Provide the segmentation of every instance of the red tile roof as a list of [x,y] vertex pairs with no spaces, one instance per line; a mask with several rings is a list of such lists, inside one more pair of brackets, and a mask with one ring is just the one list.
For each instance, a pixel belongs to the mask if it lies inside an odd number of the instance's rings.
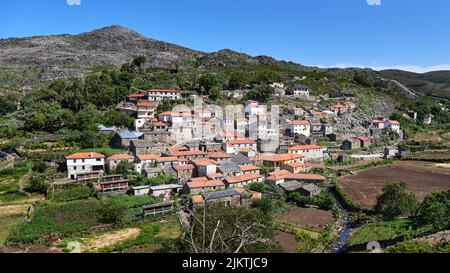
[[204,166],[212,164],[216,164],[216,162],[212,160],[206,159],[199,159],[195,160],[192,160],[192,163],[198,166]]
[[255,171],[260,169],[259,167],[252,165],[243,165],[239,166],[242,172],[243,171]]
[[287,161],[292,160],[303,158],[304,158],[304,155],[296,154],[276,154],[278,155],[268,156],[264,156],[253,158],[252,160],[256,161],[260,161],[260,160],[264,161],[275,162]]
[[302,121],[294,121],[287,124],[289,125],[310,125],[310,122],[305,120],[300,120]]
[[190,164],[186,164],[188,165],[178,165],[173,168],[177,171],[192,170],[194,169],[194,166]]
[[232,157],[228,154],[224,152],[211,152],[209,153],[208,153],[210,158],[229,158]]
[[138,102],[137,105],[139,107],[154,107],[156,106],[155,102],[151,102],[148,101],[144,102]]
[[256,144],[256,141],[254,140],[230,140],[232,141],[228,141],[225,143],[229,146],[241,145],[250,144]]
[[297,145],[295,146],[289,147],[288,150],[293,151],[304,150],[321,149],[322,149],[322,147],[315,145]]
[[80,152],[82,153],[77,153],[70,155],[69,155],[64,158],[69,159],[85,159],[96,158],[94,159],[101,158],[105,158],[105,156],[99,153],[93,152]]
[[137,156],[139,160],[144,161],[150,160],[154,160],[158,159],[158,156],[153,154],[138,154]]
[[367,136],[359,136],[361,137],[356,137],[361,141],[365,141],[363,142],[367,141],[371,141],[370,140]]
[[191,151],[171,151],[171,155],[174,156],[178,157],[185,156],[192,156],[203,155],[207,155],[207,153],[199,150],[193,150]]
[[216,187],[225,186],[225,185],[222,181],[218,180],[211,180],[207,181],[202,181],[188,182],[187,185],[190,189],[196,188],[211,187]]
[[158,157],[157,160],[157,162],[165,162],[174,161],[178,161],[178,158],[176,157]]
[[258,174],[245,174],[243,175],[235,176],[227,178],[226,181],[230,184],[238,183],[257,179],[262,178],[262,176]]
[[127,96],[130,98],[141,98],[145,97],[145,94],[131,94]]
[[191,182],[206,181],[210,180],[206,177],[198,177],[196,178],[191,178]]
[[115,154],[107,158],[109,160],[125,160],[132,159],[134,158],[130,155],[126,154]]
[[205,200],[204,199],[202,195],[194,195],[196,196],[192,196],[192,203],[195,204],[201,203]]

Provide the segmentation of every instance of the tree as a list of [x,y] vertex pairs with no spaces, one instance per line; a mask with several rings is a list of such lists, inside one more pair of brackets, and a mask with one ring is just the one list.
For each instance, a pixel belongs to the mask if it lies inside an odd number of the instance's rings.
[[217,87],[213,87],[210,92],[209,97],[209,99],[213,101],[217,100],[220,96],[220,91]]
[[136,57],[135,57],[132,62],[133,65],[140,69],[143,64],[147,61],[147,57],[145,55],[141,55]]
[[210,73],[206,73],[208,74],[203,74],[199,79],[199,83],[200,87],[205,88],[203,89],[207,92],[205,93],[209,93],[212,88],[217,86],[218,85],[218,81],[215,75],[214,75]]
[[374,208],[376,212],[383,216],[383,218],[390,220],[403,216],[411,216],[415,211],[417,207],[417,201],[414,196],[414,195],[406,192],[406,183],[390,183],[385,185],[381,195],[377,197],[377,201]]
[[133,172],[134,168],[134,166],[131,162],[127,161],[121,161],[117,166],[115,170],[116,175],[117,174],[121,174],[125,176]]
[[245,99],[248,100],[255,100],[261,102],[267,102],[272,95],[273,95],[275,91],[274,88],[273,88],[269,86],[265,85],[263,86],[259,86],[252,90],[251,90],[246,94]]
[[273,230],[271,226],[271,218],[262,214],[259,210],[244,208],[246,207],[228,207],[221,204],[217,203],[200,207],[191,212],[190,222],[183,225],[183,232],[178,242],[172,242],[170,251],[175,252],[206,253],[250,253],[266,251],[272,244]]
[[126,214],[126,207],[119,202],[113,199],[105,199],[100,202],[96,207],[97,217],[101,222],[111,224],[117,224],[122,223],[124,219]]
[[438,230],[444,229],[450,227],[450,191],[445,192],[440,192],[432,193],[426,196],[424,200],[419,207],[415,222],[416,225],[421,226],[429,225]]
[[45,194],[47,191],[49,187],[49,185],[44,176],[42,175],[34,175],[31,179],[29,184],[27,188],[25,189],[29,192],[34,193],[38,193]]
[[241,71],[235,71],[231,76],[229,80],[229,88],[233,90],[243,88],[248,82],[248,81],[245,76]]

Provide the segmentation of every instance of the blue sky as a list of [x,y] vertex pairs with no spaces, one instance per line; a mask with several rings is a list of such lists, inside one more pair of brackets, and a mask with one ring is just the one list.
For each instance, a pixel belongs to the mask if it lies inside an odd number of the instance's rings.
[[[450,0],[294,0],[93,0],[5,0],[1,2],[0,15],[0,38],[67,33],[74,34],[110,25],[123,25],[149,37],[174,43],[202,51],[214,51],[225,48],[241,51],[253,55],[269,55],[278,59],[289,60],[307,65],[330,66],[361,66],[379,69],[390,67],[422,72],[427,70],[450,69]],[[367,1],[380,2],[381,5],[369,5]],[[72,2],[81,1],[80,5],[68,5]]]

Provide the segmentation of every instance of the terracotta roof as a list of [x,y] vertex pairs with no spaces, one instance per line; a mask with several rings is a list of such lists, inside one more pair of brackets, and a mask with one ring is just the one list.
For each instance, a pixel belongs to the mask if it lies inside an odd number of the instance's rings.
[[279,170],[281,171],[277,171],[269,173],[268,179],[274,180],[278,180],[283,179],[290,174],[292,174],[292,173],[286,170]]
[[203,181],[189,182],[188,181],[187,186],[192,189],[195,188],[211,187],[214,187],[225,186],[225,185],[222,181],[218,180],[211,180],[207,181]]
[[205,200],[204,199],[202,195],[194,195],[196,196],[192,196],[192,203],[196,204],[201,203]]
[[194,166],[190,164],[186,165],[178,165],[173,168],[177,171],[189,170],[193,170],[194,168]]
[[178,161],[178,158],[176,157],[158,157],[157,160],[157,162],[163,162],[174,161]]
[[400,122],[398,121],[392,120],[387,121],[391,124],[398,125],[400,125]]
[[256,179],[262,178],[262,176],[257,174],[245,174],[243,175],[235,176],[227,178],[226,181],[231,184],[243,182]]
[[198,177],[196,178],[191,178],[191,182],[206,181],[210,180],[206,177]]
[[153,154],[138,154],[137,156],[139,160],[144,161],[150,160],[154,160],[158,159],[158,156]]
[[130,155],[126,154],[115,154],[107,158],[109,160],[121,160],[132,159],[134,158]]
[[159,114],[159,116],[171,116],[172,114],[172,112],[168,111],[166,112],[162,112],[164,113]]
[[127,96],[130,98],[140,98],[145,97],[145,94],[131,94]]
[[194,116],[190,113],[183,112],[179,112],[177,113],[172,113],[172,117],[191,117]]
[[302,121],[294,121],[287,124],[289,125],[310,125],[310,122],[305,120],[300,120]]
[[323,148],[322,147],[315,145],[297,145],[295,146],[290,147],[287,149],[291,151],[304,150],[319,149]]
[[226,144],[230,146],[238,145],[249,144],[256,144],[256,141],[254,140],[230,140],[232,141],[227,141]]
[[166,126],[166,123],[165,123],[161,121],[154,123],[155,126]]
[[330,109],[338,109],[347,108],[347,106],[342,104],[334,104],[336,105],[332,105],[331,104]]
[[252,160],[256,161],[260,161],[260,160],[264,161],[277,162],[293,160],[297,159],[304,158],[304,155],[294,154],[276,154],[278,155],[268,156],[264,156],[253,158]]
[[207,155],[207,153],[199,150],[194,150],[192,151],[171,151],[171,155],[174,156],[178,157],[183,156],[188,156],[203,155]]
[[155,105],[155,102],[145,101],[147,102],[138,102],[137,105],[139,107],[155,107],[156,103]]
[[260,168],[256,166],[252,165],[243,165],[239,166],[242,171],[252,171],[259,170]]
[[69,159],[82,159],[99,158],[105,158],[105,156],[99,153],[93,152],[80,152],[82,153],[77,153],[69,155],[64,158]]
[[196,164],[194,165],[204,166],[212,164],[216,164],[217,163],[213,161],[208,159],[198,159],[196,160],[192,160],[192,163]]
[[211,152],[207,154],[210,156],[208,157],[213,158],[230,158],[231,156],[225,152]]
[[223,174],[221,173],[212,173],[214,174],[210,174],[207,176],[211,179],[223,177]]
[[370,141],[370,139],[366,136],[359,136],[361,137],[356,137],[361,141]]

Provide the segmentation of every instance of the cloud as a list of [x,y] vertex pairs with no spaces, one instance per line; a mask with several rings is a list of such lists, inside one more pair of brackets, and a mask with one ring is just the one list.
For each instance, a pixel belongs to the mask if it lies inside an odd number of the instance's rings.
[[66,0],[67,4],[70,6],[80,6],[81,4],[81,0]]
[[380,6],[382,4],[381,1],[382,0],[366,0],[368,5],[373,6]]
[[376,65],[376,66],[354,64],[348,63],[340,63],[342,64],[326,65],[317,65],[317,67],[326,68],[331,68],[329,67],[338,68],[347,68],[351,67],[362,68],[370,68],[377,71],[381,70],[392,69],[401,70],[419,73],[424,73],[432,71],[450,70],[450,64],[443,64],[430,66],[416,65],[398,65],[384,66],[380,66]]

